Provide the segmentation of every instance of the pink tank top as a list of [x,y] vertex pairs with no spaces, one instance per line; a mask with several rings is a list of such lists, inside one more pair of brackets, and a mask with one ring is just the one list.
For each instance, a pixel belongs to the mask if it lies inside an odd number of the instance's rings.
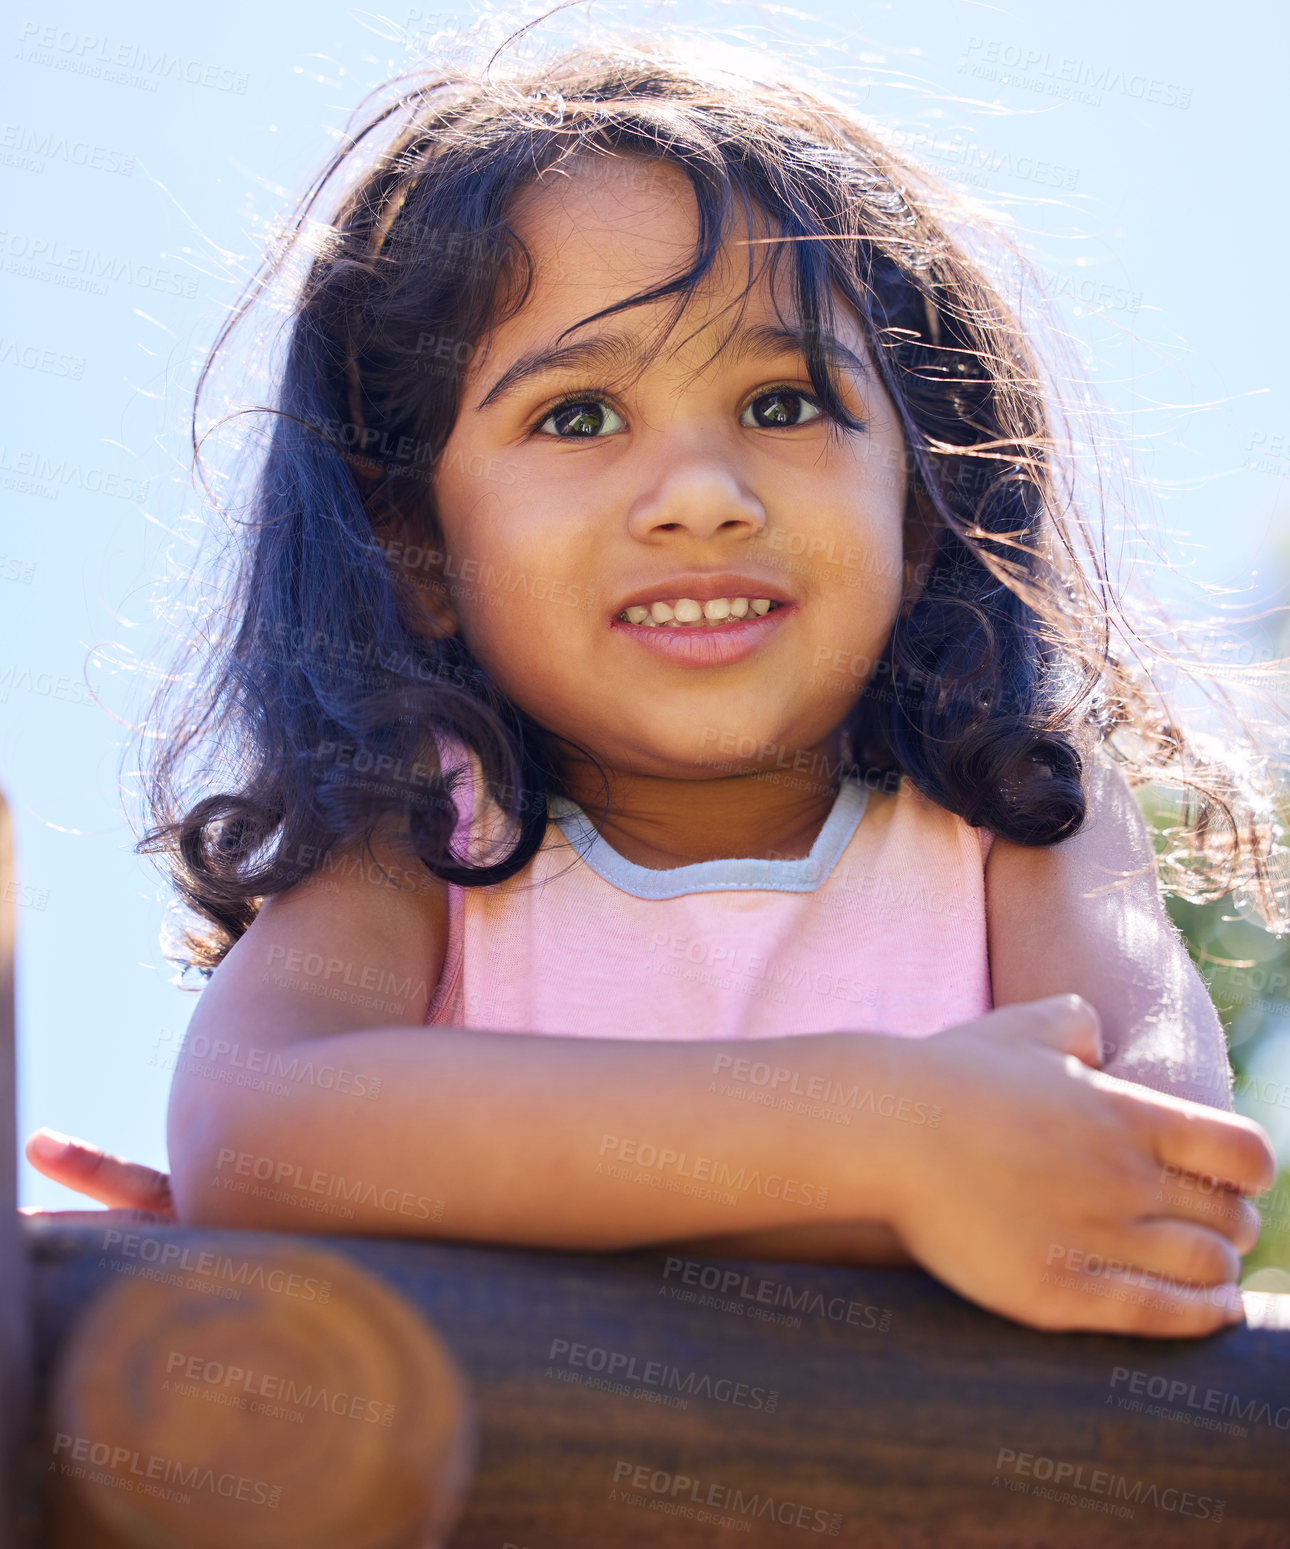
[[[555,797],[543,845],[525,871],[498,885],[449,889],[449,929],[444,968],[429,1007],[426,1025],[588,1037],[737,1040],[849,1029],[922,1037],[992,1010],[984,893],[984,865],[993,837],[931,802],[905,778],[889,792],[846,779],[809,856],[796,860],[719,859],[662,871],[639,866],[612,849],[575,804]],[[473,784],[459,788],[455,852],[481,860],[500,830],[472,820],[480,789],[478,763],[470,756]]]

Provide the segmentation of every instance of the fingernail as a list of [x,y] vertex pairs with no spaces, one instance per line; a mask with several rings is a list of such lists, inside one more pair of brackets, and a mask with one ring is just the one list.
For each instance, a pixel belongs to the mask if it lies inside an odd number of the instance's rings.
[[32,1138],[32,1143],[36,1149],[50,1157],[59,1155],[74,1143],[71,1137],[47,1127],[41,1127]]
[[1217,1298],[1219,1305],[1225,1308],[1228,1314],[1227,1322],[1233,1322],[1242,1321],[1244,1317],[1244,1307],[1243,1300],[1239,1287],[1234,1285],[1224,1285],[1219,1290]]

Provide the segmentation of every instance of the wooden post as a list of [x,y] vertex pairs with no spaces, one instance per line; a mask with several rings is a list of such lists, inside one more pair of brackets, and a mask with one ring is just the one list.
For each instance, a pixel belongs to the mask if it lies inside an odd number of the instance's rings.
[[[432,1322],[466,1375],[480,1407],[480,1464],[448,1549],[672,1549],[837,1543],[862,1549],[1284,1549],[1290,1539],[1290,1296],[1247,1296],[1248,1323],[1199,1341],[1037,1333],[988,1314],[920,1272],[735,1262],[645,1252],[599,1256],[343,1236],[310,1240],[382,1277]],[[298,1239],[181,1229],[66,1228],[28,1222],[37,1305],[37,1345],[47,1362],[104,1282],[151,1273],[180,1275],[214,1300],[257,1246],[284,1253]]]
[[221,1286],[179,1273],[121,1274],[104,1286],[77,1320],[56,1363],[43,1449],[50,1504],[48,1549],[226,1549],[440,1549],[460,1508],[475,1456],[473,1409],[460,1373],[432,1331],[398,1294],[350,1260],[293,1239],[261,1235],[220,1266],[229,1279]]
[[30,1544],[34,1526],[30,1504],[22,1487],[26,1476],[19,1457],[30,1393],[29,1337],[26,1268],[17,1212],[16,1052],[14,882],[11,821],[7,803],[0,792],[0,1544]]
[[341,1542],[352,1549],[429,1549],[442,1543],[468,1483],[474,1452],[472,1411],[461,1376],[436,1337],[400,1296],[350,1261],[292,1239],[261,1236],[226,1265],[232,1296],[218,1296],[182,1275],[122,1276],[104,1288],[78,1320],[56,1366],[47,1431],[47,1469],[56,1502],[76,1498],[50,1538],[55,1549],[81,1549],[86,1514],[112,1530],[118,1543],[159,1548],[322,1549]]

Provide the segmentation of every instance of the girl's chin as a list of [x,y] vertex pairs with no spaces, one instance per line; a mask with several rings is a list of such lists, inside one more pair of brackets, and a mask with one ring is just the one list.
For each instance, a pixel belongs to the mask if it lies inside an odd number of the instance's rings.
[[608,751],[599,761],[616,775],[630,779],[659,779],[700,782],[755,777],[783,780],[791,774],[797,783],[809,774],[818,773],[825,757],[816,746],[799,747],[797,741],[784,741],[771,735],[733,734],[723,729],[710,728],[713,734],[704,742],[701,733],[680,745],[672,738],[666,746],[639,737],[630,745],[607,741]]

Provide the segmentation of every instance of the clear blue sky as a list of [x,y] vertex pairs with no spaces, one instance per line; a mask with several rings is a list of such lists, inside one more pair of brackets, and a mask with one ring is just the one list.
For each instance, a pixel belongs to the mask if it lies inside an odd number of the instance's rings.
[[[0,440],[0,780],[14,811],[19,868],[20,1135],[43,1122],[161,1167],[170,1052],[177,1048],[196,997],[173,986],[158,944],[165,888],[133,847],[118,784],[126,721],[138,715],[159,646],[158,606],[171,596],[198,501],[188,484],[185,427],[196,367],[270,226],[321,159],[364,91],[407,61],[403,32],[452,31],[483,12],[397,7],[384,18],[327,0],[267,5],[235,0],[204,7],[24,3],[8,14],[3,105],[0,370],[6,405]],[[1093,366],[1101,397],[1126,419],[1146,478],[1138,515],[1162,524],[1165,553],[1195,579],[1238,589],[1233,601],[1283,593],[1290,570],[1290,339],[1280,294],[1290,229],[1284,190],[1284,10],[1271,4],[1090,0],[1078,7],[926,0],[914,5],[825,0],[793,10],[704,3],[579,6],[560,25],[566,38],[627,17],[645,31],[670,21],[740,35],[837,71],[838,85],[915,153],[1010,217]],[[62,1209],[75,1201],[22,1163],[20,1202]]]

